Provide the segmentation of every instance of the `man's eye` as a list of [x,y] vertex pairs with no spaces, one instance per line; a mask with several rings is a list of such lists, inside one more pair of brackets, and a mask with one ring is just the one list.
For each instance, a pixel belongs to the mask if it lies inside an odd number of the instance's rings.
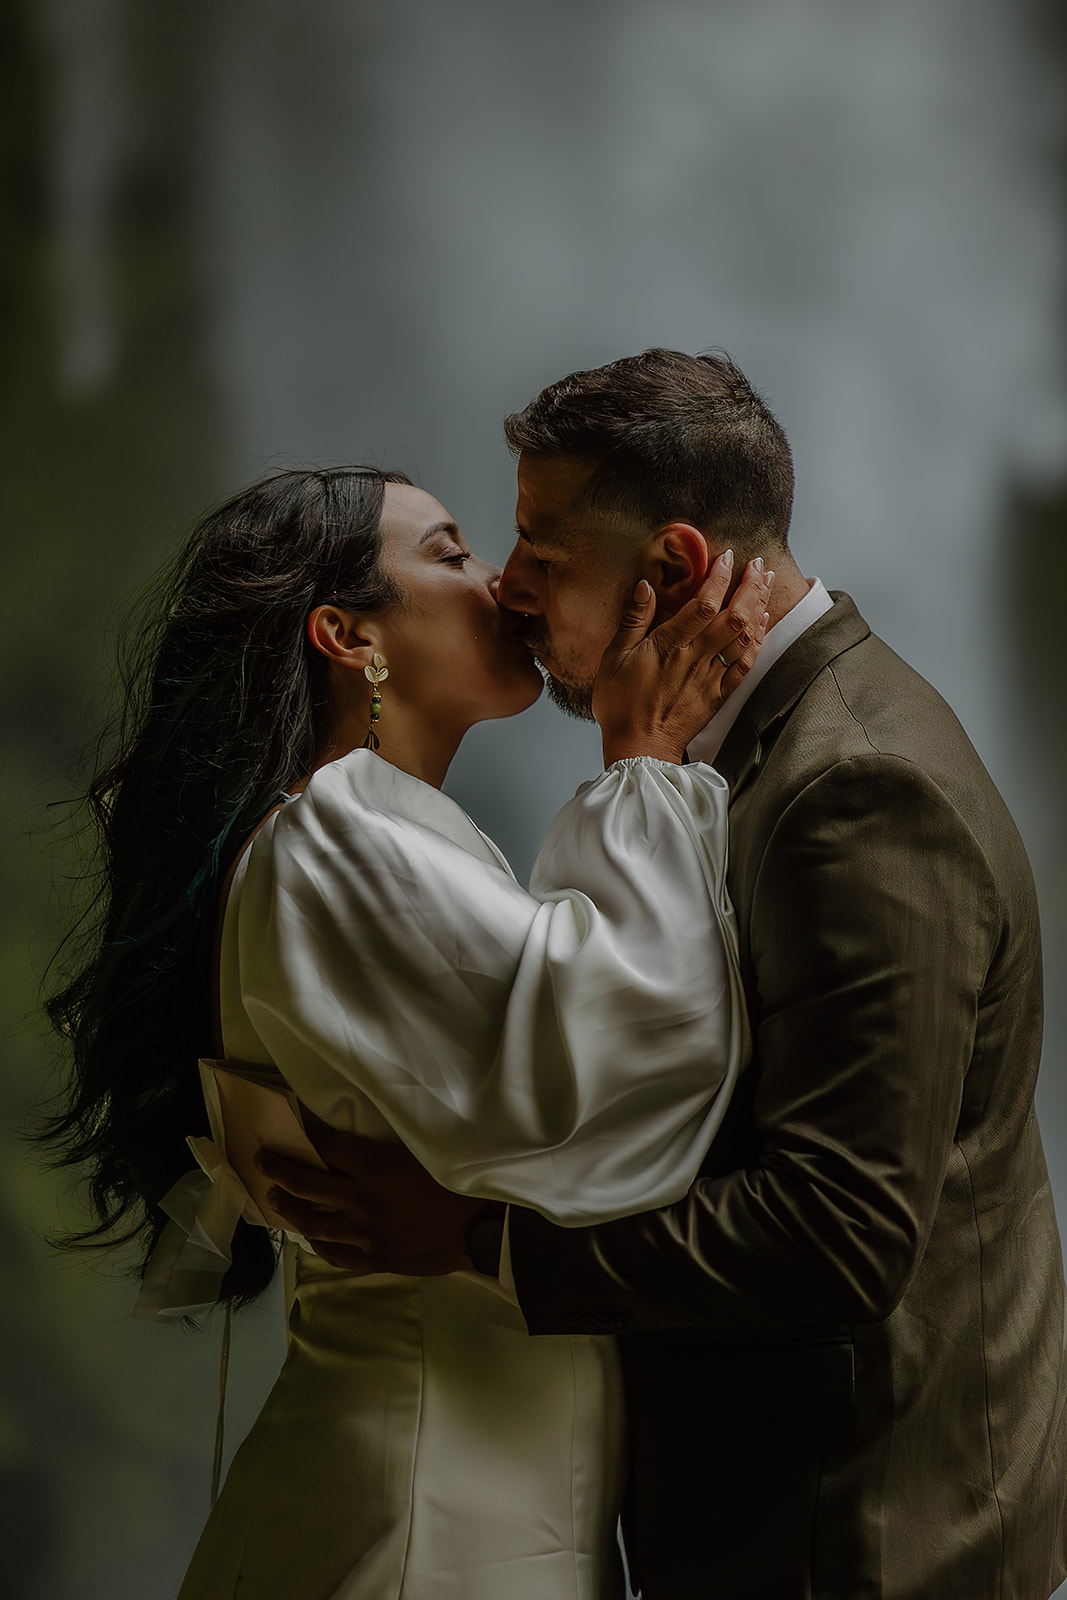
[[444,557],[446,564],[452,564],[461,565],[472,557],[472,552],[468,550],[464,551],[459,551]]

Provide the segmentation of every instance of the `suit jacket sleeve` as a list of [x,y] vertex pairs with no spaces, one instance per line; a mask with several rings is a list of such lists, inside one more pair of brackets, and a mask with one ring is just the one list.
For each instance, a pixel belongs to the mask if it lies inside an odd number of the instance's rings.
[[875,754],[839,764],[819,776],[788,804],[769,837],[752,884],[749,930],[755,989],[756,1056],[751,1067],[752,1138],[745,1167],[698,1179],[683,1200],[665,1208],[564,1235],[525,1211],[510,1213],[510,1250],[519,1298],[532,1332],[841,1323],[882,1320],[895,1307],[917,1265],[930,1230],[958,1120],[983,984],[1002,924],[989,866],[971,831],[934,783],[910,762]]

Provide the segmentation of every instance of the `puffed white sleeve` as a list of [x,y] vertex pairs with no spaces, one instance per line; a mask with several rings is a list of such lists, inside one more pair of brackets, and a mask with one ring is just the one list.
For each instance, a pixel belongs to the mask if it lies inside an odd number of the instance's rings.
[[453,802],[362,752],[321,771],[252,846],[237,908],[241,1002],[255,1031],[301,1100],[333,1126],[354,1127],[354,1096],[367,1096],[398,1136],[443,1185],[459,1192],[521,1203],[566,1226],[604,1221],[680,1199],[696,1175],[749,1051],[734,915],[725,890],[728,786],[710,766],[681,767],[642,758],[617,763],[584,788],[559,812],[540,851],[528,893]]

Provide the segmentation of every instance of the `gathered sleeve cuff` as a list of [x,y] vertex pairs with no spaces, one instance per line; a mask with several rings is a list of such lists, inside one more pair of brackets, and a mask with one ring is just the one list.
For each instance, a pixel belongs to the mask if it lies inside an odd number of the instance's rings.
[[139,1320],[178,1320],[206,1313],[219,1298],[223,1278],[232,1263],[231,1243],[239,1219],[266,1226],[264,1217],[227,1158],[222,1114],[212,1062],[200,1061],[199,1068],[212,1136],[189,1137],[186,1141],[197,1164],[171,1187],[159,1204],[169,1219],[149,1258],[132,1315]]

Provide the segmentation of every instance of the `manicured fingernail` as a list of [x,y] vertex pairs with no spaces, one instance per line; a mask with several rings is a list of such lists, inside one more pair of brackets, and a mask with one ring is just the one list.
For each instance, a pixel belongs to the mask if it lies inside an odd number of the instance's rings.
[[727,549],[723,554],[721,558],[724,565],[728,570],[733,568],[734,562],[734,553],[732,549]]
[[767,570],[765,573],[765,585],[768,590],[772,587],[775,579],[775,574],[773,570]]
[[754,560],[753,564],[754,570],[761,573],[764,569],[764,563],[762,557],[757,556]]
[[634,593],[634,600],[638,603],[643,605],[647,603],[651,597],[652,592],[650,584],[644,579],[640,579],[636,587]]
[[766,633],[770,620],[769,613],[765,612],[763,615],[762,624],[762,631]]

